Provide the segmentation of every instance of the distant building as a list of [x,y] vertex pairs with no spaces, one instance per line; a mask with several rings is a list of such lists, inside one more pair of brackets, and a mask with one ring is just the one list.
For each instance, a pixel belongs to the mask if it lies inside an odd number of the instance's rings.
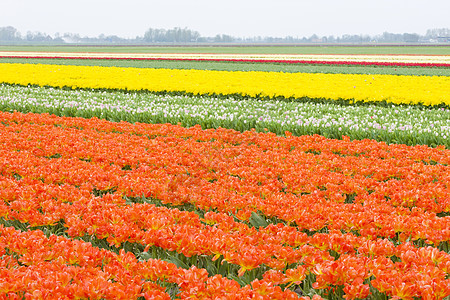
[[438,36],[437,38],[437,42],[442,43],[446,43],[450,42],[450,36]]

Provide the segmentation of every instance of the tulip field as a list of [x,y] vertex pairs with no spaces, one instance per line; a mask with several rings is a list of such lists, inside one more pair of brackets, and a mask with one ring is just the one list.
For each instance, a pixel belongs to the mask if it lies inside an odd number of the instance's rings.
[[243,53],[185,53],[14,51],[0,51],[0,299],[375,299],[450,299],[450,53],[391,54]]

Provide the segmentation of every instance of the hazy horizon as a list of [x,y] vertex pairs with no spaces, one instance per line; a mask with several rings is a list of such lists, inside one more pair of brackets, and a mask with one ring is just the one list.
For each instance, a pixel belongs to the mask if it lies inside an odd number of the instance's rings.
[[115,0],[107,1],[103,0],[91,1],[84,0],[68,1],[43,0],[39,1],[23,0],[3,0],[0,4],[0,27],[11,26],[23,34],[37,31],[51,35],[68,33],[77,34],[81,36],[96,37],[102,34],[130,38],[141,36],[150,28],[171,29],[175,27],[186,28],[199,32],[201,36],[214,36],[218,34],[225,34],[237,37],[269,36],[274,37],[306,37],[316,34],[320,36],[341,36],[347,34],[379,35],[384,32],[397,33],[415,33],[424,35],[428,29],[450,27],[450,19],[447,14],[450,9],[450,1],[436,0],[421,1],[417,0],[402,0],[394,1],[382,0],[374,2],[351,0],[346,0],[338,2],[329,0],[306,1],[284,0],[271,1],[267,0],[256,1],[252,0],[244,1],[230,0],[225,2],[201,0],[188,2],[179,0],[156,1],[130,0],[125,3]]

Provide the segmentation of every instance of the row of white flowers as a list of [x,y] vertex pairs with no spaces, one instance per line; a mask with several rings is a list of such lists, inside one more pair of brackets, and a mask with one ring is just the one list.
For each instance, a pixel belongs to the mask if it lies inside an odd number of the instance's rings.
[[50,88],[22,87],[5,85],[0,85],[0,110],[9,111],[35,112],[39,113],[47,112],[59,115],[106,118],[115,121],[125,120],[131,122],[164,123],[181,124],[186,127],[200,124],[204,128],[226,127],[242,131],[254,128],[259,131],[270,131],[279,134],[289,131],[297,135],[310,134],[321,134],[327,137],[339,138],[345,135],[355,139],[369,138],[394,143],[440,145],[450,146],[450,110],[446,108],[428,108],[413,106],[385,106],[375,105],[353,106],[330,103],[247,100],[228,98],[173,96],[169,95],[159,96],[147,93],[132,93],[77,90],[70,91]]

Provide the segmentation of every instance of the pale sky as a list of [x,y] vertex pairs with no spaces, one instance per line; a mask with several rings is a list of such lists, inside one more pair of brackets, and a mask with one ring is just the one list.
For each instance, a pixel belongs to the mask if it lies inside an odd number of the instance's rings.
[[23,35],[30,31],[39,31],[53,36],[57,33],[77,33],[83,36],[96,37],[101,34],[130,38],[143,35],[148,28],[158,28],[171,29],[175,27],[188,28],[199,32],[201,36],[214,36],[218,34],[227,34],[237,37],[269,36],[276,37],[308,37],[314,34],[321,36],[352,34],[363,34],[376,35],[384,32],[425,34],[427,29],[438,28],[450,28],[450,0],[315,0],[224,0],[220,1],[208,0],[187,1],[183,0],[129,0],[125,1],[111,0],[0,0],[0,27],[13,26]]

